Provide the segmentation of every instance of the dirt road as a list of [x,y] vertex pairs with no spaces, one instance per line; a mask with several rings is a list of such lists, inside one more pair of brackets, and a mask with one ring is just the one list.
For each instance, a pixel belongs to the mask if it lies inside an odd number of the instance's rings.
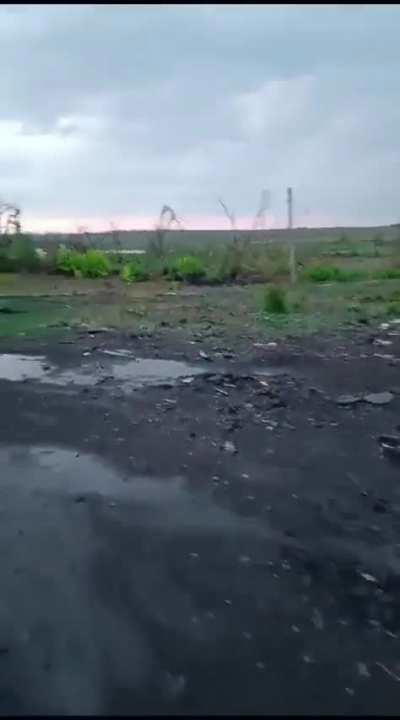
[[125,338],[116,334],[84,333],[72,343],[30,341],[0,344],[0,369],[0,549],[2,564],[0,615],[0,713],[237,713],[381,713],[397,715],[400,705],[400,462],[383,451],[377,436],[397,432],[400,419],[399,337],[388,330],[372,337],[360,334],[349,340],[336,337],[243,349],[208,347],[205,342],[177,344],[171,336]]

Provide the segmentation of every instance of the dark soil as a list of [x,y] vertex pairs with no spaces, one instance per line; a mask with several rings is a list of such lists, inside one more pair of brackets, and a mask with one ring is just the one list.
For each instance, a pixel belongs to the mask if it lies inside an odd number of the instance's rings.
[[[209,345],[201,336],[195,345],[170,335],[125,337],[103,333],[84,333],[70,342],[2,342],[0,351],[42,354],[62,368],[79,366],[86,351],[95,364],[102,348],[130,348],[138,356],[201,362],[208,372],[190,382],[140,388],[126,395],[112,380],[90,388],[1,381],[0,445],[0,552],[3,563],[0,610],[0,713],[137,714],[143,713],[292,714],[398,714],[400,699],[400,460],[380,449],[379,436],[397,434],[400,421],[399,337],[380,332],[392,345],[379,347],[363,332],[348,338],[341,336],[288,341],[262,347],[232,339],[230,347]],[[362,401],[340,406],[340,395],[390,391],[393,399],[381,406]],[[278,368],[281,373],[259,380],[254,369]],[[200,349],[211,359],[199,358]]]

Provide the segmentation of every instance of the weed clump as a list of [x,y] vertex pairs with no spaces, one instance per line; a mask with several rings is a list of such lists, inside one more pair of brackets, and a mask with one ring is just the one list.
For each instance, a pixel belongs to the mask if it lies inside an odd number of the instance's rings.
[[145,281],[149,279],[150,275],[143,261],[143,260],[136,259],[129,262],[124,265],[121,272],[121,276],[122,280],[128,283],[132,283]]
[[10,257],[7,251],[3,250],[0,253],[0,273],[11,273],[16,271],[16,264],[14,259]]
[[105,277],[111,274],[112,270],[112,266],[106,254],[98,250],[91,249],[84,253],[79,252],[75,250],[65,249],[60,249],[57,254],[56,263],[56,271],[77,277],[92,278],[98,278]]
[[171,280],[184,281],[195,283],[200,281],[205,276],[206,272],[205,266],[201,258],[191,255],[179,257],[171,262],[167,268],[167,275]]
[[381,280],[388,279],[400,279],[400,268],[396,267],[392,267],[394,268],[388,268],[381,270],[376,271],[373,275],[374,279],[383,279]]
[[14,270],[19,271],[34,272],[40,269],[40,259],[37,253],[33,242],[31,238],[22,234],[17,234],[9,249],[8,256],[10,263],[14,266]]
[[266,288],[264,296],[264,312],[272,314],[288,314],[288,306],[286,297],[286,293],[284,289],[278,286],[272,286]]

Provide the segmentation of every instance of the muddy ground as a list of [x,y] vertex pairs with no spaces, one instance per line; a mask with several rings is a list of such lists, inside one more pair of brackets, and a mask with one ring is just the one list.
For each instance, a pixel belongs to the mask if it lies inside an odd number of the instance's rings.
[[[183,713],[398,714],[400,703],[400,460],[380,448],[379,434],[397,432],[400,421],[400,338],[394,325],[379,333],[363,332],[254,346],[253,342],[210,344],[202,337],[187,342],[167,331],[149,337],[85,331],[72,340],[1,340],[0,352],[40,357],[44,377],[0,381],[0,550],[2,562],[0,617],[0,713],[24,713]],[[189,366],[180,378],[168,377],[168,366],[155,366],[155,376],[128,381],[132,357],[184,361],[202,372],[193,376]],[[362,398],[366,393],[391,392],[373,404]],[[103,353],[122,350],[133,356]],[[11,357],[7,367],[19,367]]]

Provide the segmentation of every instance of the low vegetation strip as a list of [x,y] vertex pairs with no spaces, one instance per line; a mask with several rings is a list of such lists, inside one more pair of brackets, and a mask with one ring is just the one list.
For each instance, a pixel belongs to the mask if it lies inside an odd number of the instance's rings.
[[[243,234],[232,235],[229,241],[208,241],[204,245],[167,241],[165,236],[159,244],[151,243],[146,251],[136,252],[117,247],[113,250],[103,250],[78,236],[67,245],[61,245],[54,241],[39,249],[30,235],[20,232],[12,236],[0,235],[0,273],[40,273],[55,274],[94,279],[118,275],[127,284],[163,279],[198,284],[250,283],[254,282],[284,284],[289,281],[289,246],[287,242],[261,242]],[[331,242],[317,242],[304,239],[295,243],[297,274],[300,283],[348,283],[366,280],[387,280],[400,278],[400,235],[384,241],[379,235],[355,241],[343,235]]]

